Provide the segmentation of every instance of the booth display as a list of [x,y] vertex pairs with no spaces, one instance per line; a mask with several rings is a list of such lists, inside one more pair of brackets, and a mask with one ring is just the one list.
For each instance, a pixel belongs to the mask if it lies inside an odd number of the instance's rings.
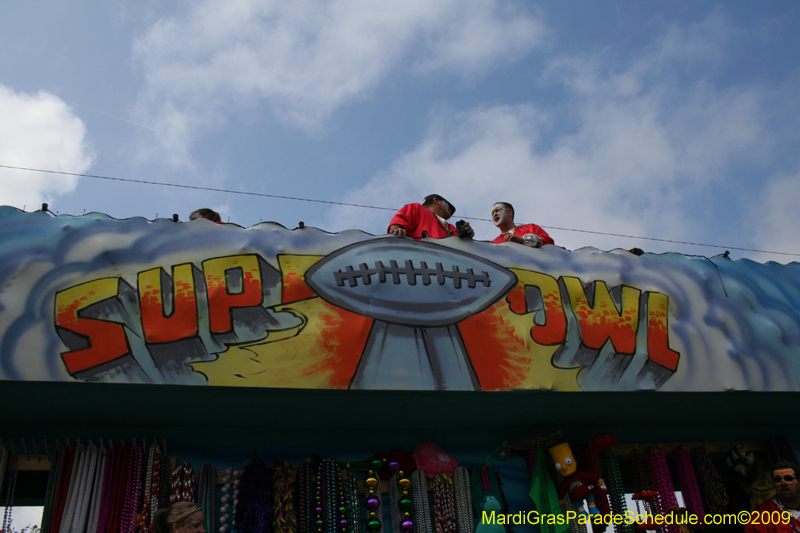
[[[614,447],[598,453],[593,443],[585,443],[583,458],[602,457],[607,466],[601,474],[609,479],[607,497],[604,489],[593,510],[570,497],[559,502],[555,495],[566,442],[557,445],[554,453],[543,447],[532,451],[527,463],[513,458],[485,457],[467,467],[458,465],[449,476],[443,469],[428,476],[429,466],[416,460],[409,470],[402,467],[405,451],[396,450],[361,460],[345,461],[313,455],[294,465],[280,458],[268,465],[257,455],[219,471],[208,461],[197,472],[188,464],[158,453],[160,446],[155,442],[146,449],[142,445],[109,442],[109,446],[59,444],[51,462],[41,530],[48,532],[73,531],[153,531],[153,510],[183,501],[196,502],[203,509],[203,526],[206,531],[230,532],[321,533],[486,533],[536,529],[554,533],[568,530],[629,533],[651,530],[670,531],[699,530],[716,531],[715,525],[742,526],[753,510],[776,493],[762,494],[742,509],[726,492],[743,492],[759,483],[757,474],[740,483],[725,471],[724,461],[712,462],[704,445],[694,446],[690,453],[684,444],[669,444],[670,453],[661,445],[645,445],[644,450],[630,449],[632,464],[627,481],[621,477]],[[762,474],[779,460],[796,460],[793,455],[776,455],[767,451],[777,443],[787,444],[781,436],[756,444]],[[4,532],[10,531],[14,484],[19,468],[11,464]],[[632,495],[636,508],[626,509],[624,485],[643,489]],[[676,499],[676,487],[683,492],[681,504]],[[525,450],[515,450],[515,457],[521,459]],[[674,523],[664,523],[668,515]],[[717,448],[728,443],[714,443]]]
[[[183,224],[167,220],[115,220],[100,214],[55,217],[0,206],[0,437],[5,439],[0,488],[6,504],[3,533],[11,532],[15,497],[44,503],[43,532],[152,532],[156,510],[184,500],[201,505],[205,531],[299,533],[550,533],[652,530],[663,515],[712,517],[748,510],[770,497],[769,466],[780,458],[793,460],[797,431],[782,420],[797,409],[800,378],[800,266],[669,254],[656,255],[497,244],[452,238],[420,241],[353,231],[331,234],[311,228],[289,230],[271,222],[249,228],[199,221]],[[44,442],[45,454],[14,451],[13,442]],[[30,490],[27,472],[48,471],[48,481]],[[677,525],[658,525],[662,533],[686,533]],[[790,439],[764,438],[788,432]],[[567,438],[551,440],[557,429]]]

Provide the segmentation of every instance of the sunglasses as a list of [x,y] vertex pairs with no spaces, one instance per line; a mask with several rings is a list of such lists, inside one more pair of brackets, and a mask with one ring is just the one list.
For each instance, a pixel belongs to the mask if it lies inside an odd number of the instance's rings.
[[784,481],[787,483],[792,483],[796,481],[797,481],[797,476],[791,475],[776,475],[774,476],[773,477],[774,481],[776,484],[782,482],[780,481]]

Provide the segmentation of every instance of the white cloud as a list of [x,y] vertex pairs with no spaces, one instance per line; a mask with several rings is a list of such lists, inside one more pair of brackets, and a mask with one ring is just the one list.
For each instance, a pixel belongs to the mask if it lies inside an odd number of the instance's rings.
[[[552,127],[558,118],[531,105],[483,107],[461,112],[447,112],[434,123],[423,142],[362,188],[348,192],[343,198],[348,202],[390,206],[415,201],[434,191],[444,195],[458,206],[457,216],[488,217],[492,202],[509,201],[515,205],[518,223],[533,222],[542,225],[683,241],[752,247],[757,236],[736,231],[744,225],[739,215],[748,205],[731,206],[727,218],[708,220],[705,210],[731,182],[738,164],[758,165],[779,141],[766,125],[775,114],[773,92],[745,83],[716,90],[704,77],[678,77],[677,72],[691,63],[714,60],[719,43],[702,43],[701,31],[690,31],[695,42],[676,47],[678,30],[672,27],[667,35],[624,68],[613,68],[599,57],[565,58],[555,62],[549,79],[561,81],[569,92],[569,109],[576,126],[569,132]],[[711,255],[723,251],[609,236],[551,230],[556,243],[571,249],[591,245],[603,249],[641,247],[649,251],[675,251]],[[360,227],[382,234],[392,214],[367,213],[341,208],[329,214],[328,224],[337,228]],[[782,213],[789,213],[792,195],[770,194],[769,203]],[[476,224],[477,238],[490,239],[497,234],[490,222]],[[706,23],[717,30],[707,32],[710,40],[724,33],[716,16]],[[776,191],[789,190],[788,183],[774,185]]]
[[227,2],[194,2],[178,15],[160,20],[134,44],[134,59],[141,67],[146,82],[138,112],[161,134],[165,153],[172,153],[176,163],[187,158],[187,149],[196,130],[221,120],[222,111],[242,110],[262,101],[282,120],[309,131],[317,128],[337,107],[367,94],[405,60],[420,72],[445,71],[467,76],[478,75],[514,60],[541,44],[545,28],[511,0],[414,0],[391,3],[357,0],[313,1],[239,0]]
[[[543,152],[537,142],[540,130],[547,127],[547,116],[530,106],[498,106],[477,109],[442,118],[431,130],[428,137],[414,150],[398,159],[386,173],[376,177],[365,187],[347,194],[346,202],[387,205],[417,201],[433,191],[444,195],[457,206],[456,218],[465,216],[488,219],[493,201],[508,201],[515,205],[517,223],[533,222],[542,225],[599,230],[622,227],[641,234],[643,225],[618,205],[613,185],[606,180],[601,169],[603,154],[597,155],[573,136],[551,151]],[[384,232],[391,214],[376,212],[355,212],[347,208],[337,208],[329,215],[329,224],[337,229],[360,227],[375,233]],[[559,244],[569,247],[591,244],[607,249],[628,244],[600,237],[580,238],[553,229],[552,234]],[[476,238],[488,240],[496,236],[496,230],[490,222],[471,222],[476,230]],[[610,144],[619,142],[615,135]]]
[[[758,237],[758,249],[788,253],[800,254],[800,211],[797,206],[797,201],[800,196],[800,171],[792,175],[783,176],[770,183],[766,188],[762,196],[754,203],[758,208],[752,210],[751,216],[753,220],[753,231]],[[775,260],[780,262],[799,261],[796,256],[786,256],[764,255],[761,260]]]
[[[491,203],[504,200],[515,204],[518,223],[534,222],[539,225],[698,242],[696,205],[686,201],[687,196],[701,194],[707,184],[723,176],[715,171],[740,154],[759,129],[754,127],[736,127],[736,121],[752,108],[751,98],[736,96],[714,105],[699,97],[677,113],[706,117],[705,124],[697,129],[662,115],[658,98],[647,95],[624,102],[589,99],[581,102],[581,124],[577,132],[561,136],[553,146],[545,149],[539,141],[550,120],[540,111],[530,106],[501,106],[461,112],[444,124],[433,125],[427,138],[411,152],[399,158],[387,172],[374,178],[366,187],[346,194],[347,202],[386,205],[416,201],[432,191],[445,195],[459,207],[457,215],[488,218]],[[558,243],[571,249],[589,245],[604,249],[637,246],[656,251],[675,249],[675,246],[615,237],[551,230]],[[379,213],[359,214],[345,208],[331,213],[328,223],[339,228],[368,226],[372,232],[382,232],[389,218]],[[496,229],[489,223],[474,223],[480,239],[494,238]],[[727,132],[719,130],[726,122],[732,122]]]
[[[3,111],[3,119],[0,123],[0,161],[3,165],[78,173],[84,172],[92,165],[93,155],[87,145],[85,126],[59,98],[43,90],[35,95],[17,93],[0,84],[0,107]],[[66,194],[74,190],[78,182],[78,177],[2,168],[0,172],[2,183],[0,190],[0,204],[11,205],[20,208],[26,205],[28,210],[39,208],[41,203],[51,201],[55,196]]]
[[527,54],[533,46],[541,45],[548,32],[543,23],[524,12],[519,5],[508,2],[461,2],[430,13],[423,27],[425,48],[419,56],[417,66],[424,71],[442,70],[463,74],[482,73],[496,62],[506,64]]

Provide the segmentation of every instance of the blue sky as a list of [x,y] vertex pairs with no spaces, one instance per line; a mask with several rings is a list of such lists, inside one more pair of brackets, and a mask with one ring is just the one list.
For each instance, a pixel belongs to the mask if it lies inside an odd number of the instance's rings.
[[[787,262],[800,258],[800,31],[800,4],[793,0],[770,2],[544,2],[453,0],[381,2],[371,0],[178,2],[108,0],[76,3],[3,2],[0,11],[0,165],[15,166],[396,208],[437,191],[458,207],[457,217],[488,218],[493,201],[512,201],[518,223],[540,223],[563,247],[639,248],[712,256],[731,246],[799,255],[779,255],[732,250],[732,257]],[[58,213],[104,212],[116,218],[180,216],[183,221],[194,208],[211,207],[242,227],[273,220],[293,229],[299,221],[333,232],[355,227],[376,235],[385,232],[391,211],[97,180],[0,168],[0,203],[30,209],[47,200]],[[582,230],[720,245],[711,248],[569,231]],[[490,240],[498,232],[490,222],[473,221],[477,238]]]

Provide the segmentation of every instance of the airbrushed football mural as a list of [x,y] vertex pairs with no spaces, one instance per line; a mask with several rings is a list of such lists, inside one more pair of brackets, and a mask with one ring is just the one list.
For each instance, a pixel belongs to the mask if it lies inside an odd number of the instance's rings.
[[89,381],[337,389],[506,390],[518,389],[715,391],[720,390],[800,390],[800,266],[668,254],[636,256],[622,250],[603,252],[589,248],[570,252],[554,246],[533,249],[511,243],[498,245],[453,238],[421,241],[349,231],[333,234],[310,228],[290,230],[268,222],[248,229],[201,220],[185,224],[164,220],[115,220],[101,214],[55,217],[0,206],[0,380]]

